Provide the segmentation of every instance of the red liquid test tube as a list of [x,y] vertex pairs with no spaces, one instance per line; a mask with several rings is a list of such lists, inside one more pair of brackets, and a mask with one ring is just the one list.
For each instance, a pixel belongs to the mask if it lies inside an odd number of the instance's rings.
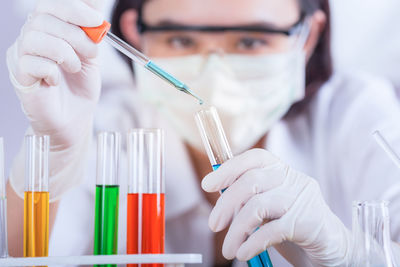
[[[165,233],[165,196],[164,173],[164,135],[162,129],[134,129],[128,135],[128,166],[129,170],[128,191],[127,222],[127,254],[159,254],[164,253]],[[165,264],[141,264],[143,267],[161,267]],[[138,267],[140,264],[129,264],[128,267]]]

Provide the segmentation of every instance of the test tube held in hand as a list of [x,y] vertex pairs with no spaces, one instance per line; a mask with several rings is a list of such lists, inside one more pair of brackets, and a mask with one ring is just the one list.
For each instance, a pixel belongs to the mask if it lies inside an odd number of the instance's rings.
[[217,170],[221,164],[233,157],[233,156],[219,117],[215,108],[213,107],[208,107],[201,110],[197,112],[195,116],[196,122],[200,132],[202,140],[206,150],[209,159],[212,166],[213,170]]
[[24,204],[24,227],[23,250],[24,257],[43,257],[48,256],[49,236],[49,201],[48,174],[49,140],[49,136],[43,136],[29,135],[25,137],[25,181]]
[[[196,123],[199,129],[200,133],[203,143],[211,164],[214,171],[218,169],[223,163],[233,157],[231,150],[224,131],[222,125],[221,121],[218,115],[216,108],[211,106],[212,107],[207,107],[197,112],[195,116]],[[264,251],[247,262],[249,267],[273,267],[267,251]],[[224,191],[222,189],[222,194]]]
[[0,258],[3,258],[8,257],[8,253],[7,232],[7,209],[6,190],[5,186],[4,163],[4,148],[3,139],[4,138],[0,137]]
[[[97,170],[96,185],[95,208],[95,217],[94,250],[94,255],[110,255],[117,254],[118,250],[118,227],[119,205],[119,193],[118,172],[120,149],[120,134],[115,132],[102,132],[98,134],[97,145]],[[101,266],[116,266],[116,264],[109,264],[107,265],[98,265]]]
[[[128,135],[128,166],[129,170],[128,183],[127,229],[127,254],[159,254],[164,253],[165,233],[165,195],[164,172],[164,132],[160,129],[134,129]],[[141,264],[141,266],[150,267],[160,267],[164,264]],[[135,267],[139,265],[130,263],[129,267]]]

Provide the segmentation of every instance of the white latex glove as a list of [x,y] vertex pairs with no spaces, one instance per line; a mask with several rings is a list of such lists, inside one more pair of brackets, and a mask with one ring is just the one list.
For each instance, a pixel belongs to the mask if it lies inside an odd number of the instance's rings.
[[270,247],[285,241],[293,242],[303,249],[314,263],[324,266],[346,266],[350,260],[352,247],[352,236],[350,232],[328,207],[324,200],[317,182],[313,179],[304,174],[292,169],[266,150],[258,149],[252,149],[222,164],[218,170],[207,175],[202,182],[203,189],[208,192],[217,192],[223,189],[227,188],[218,200],[209,218],[209,226],[213,231],[218,232],[230,225],[229,230],[225,238],[223,246],[223,255],[228,259],[236,258],[242,261],[248,260]]
[[[97,47],[86,35],[79,26],[94,27],[103,23],[103,16],[96,8],[102,8],[97,5],[103,0],[39,0],[34,11],[29,17],[22,30],[17,40],[9,49],[7,53],[7,63],[11,80],[22,105],[23,110],[30,122],[31,128],[28,132],[40,135],[50,135],[50,197],[52,201],[81,180],[86,155],[92,138],[92,128],[95,107],[99,98],[101,83],[99,68],[96,63]],[[12,186],[18,195],[22,196],[24,189],[24,153],[22,148],[14,162],[11,172],[10,181]]]

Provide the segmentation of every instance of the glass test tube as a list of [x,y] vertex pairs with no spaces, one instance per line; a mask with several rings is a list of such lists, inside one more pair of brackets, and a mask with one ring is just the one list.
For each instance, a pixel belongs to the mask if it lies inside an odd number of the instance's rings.
[[5,181],[4,170],[4,152],[3,139],[4,138],[0,137],[0,258],[3,258],[8,257],[8,253],[7,232],[7,212],[6,208],[7,206]]
[[[128,163],[129,167],[128,194],[127,223],[127,254],[159,254],[164,253],[165,229],[165,195],[164,172],[164,134],[162,129],[134,129],[128,135]],[[142,264],[142,266],[151,267],[159,267],[164,264]],[[129,267],[135,267],[139,265],[130,263]]]
[[391,245],[392,245],[390,234],[390,220],[388,206],[388,202],[384,201],[365,201],[361,202],[355,201],[353,204],[352,225],[353,239],[355,240],[354,245],[352,258],[353,258],[352,266],[357,267],[384,266],[396,266],[394,256]]
[[[206,107],[196,113],[195,118],[198,127],[201,135],[202,140],[211,164],[214,171],[218,169],[221,164],[233,157],[230,147],[223,129],[222,124],[218,115],[217,110],[213,107]],[[247,262],[249,267],[273,267],[267,251],[264,251]]]
[[24,257],[41,257],[48,256],[49,234],[49,201],[48,178],[49,137],[50,136],[41,136],[29,135],[25,137],[25,181],[24,204],[24,227],[23,250]]
[[[97,172],[96,185],[95,208],[95,217],[94,250],[94,255],[110,255],[117,254],[118,246],[118,226],[119,204],[119,193],[118,172],[120,148],[120,134],[115,132],[102,132],[98,134],[97,145]],[[109,264],[107,265],[94,265],[97,266],[117,266],[113,264]]]

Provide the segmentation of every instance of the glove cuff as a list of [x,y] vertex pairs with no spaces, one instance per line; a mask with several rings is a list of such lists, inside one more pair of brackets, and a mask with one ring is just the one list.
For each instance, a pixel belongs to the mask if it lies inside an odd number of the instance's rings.
[[324,249],[318,248],[317,251],[312,251],[314,250],[310,248],[306,249],[311,253],[308,253],[311,259],[316,266],[335,267],[339,267],[349,266],[352,261],[354,246],[354,238],[351,231],[335,216],[327,216],[328,223],[327,223],[326,227],[331,233],[324,244]]

